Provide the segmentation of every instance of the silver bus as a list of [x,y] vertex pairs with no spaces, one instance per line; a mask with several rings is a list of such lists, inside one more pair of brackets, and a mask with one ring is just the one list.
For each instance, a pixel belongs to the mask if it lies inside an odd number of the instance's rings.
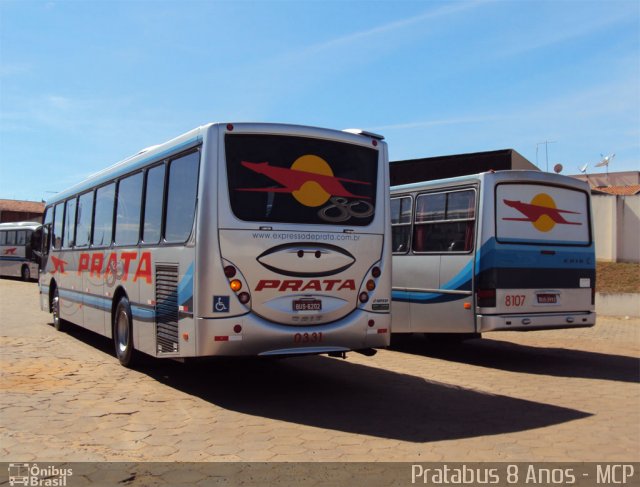
[[589,186],[574,178],[534,171],[508,170],[403,185],[391,187],[391,205],[393,261],[393,333],[432,333],[451,338],[478,337],[481,333],[498,330],[533,330],[593,326],[595,322],[595,256]]
[[53,323],[58,329],[67,321],[114,339],[116,356],[124,366],[130,366],[136,353],[180,359],[207,356],[328,354],[339,357],[352,350],[370,354],[390,343],[391,268],[387,146],[380,136],[356,130],[340,131],[283,124],[211,123],[143,151],[91,177],[48,201],[44,219],[42,272],[40,278],[41,307],[53,313]]
[[0,223],[0,276],[20,277],[25,281],[37,278],[38,273],[37,252],[40,247],[34,248],[33,241],[39,234],[39,230],[42,225],[37,222],[16,222],[14,223]]

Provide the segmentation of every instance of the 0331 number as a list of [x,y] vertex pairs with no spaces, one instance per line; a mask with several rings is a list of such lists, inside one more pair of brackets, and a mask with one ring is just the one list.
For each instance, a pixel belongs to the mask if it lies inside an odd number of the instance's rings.
[[293,338],[294,343],[318,343],[322,342],[322,332],[316,332],[310,333],[304,332],[306,333],[296,333]]

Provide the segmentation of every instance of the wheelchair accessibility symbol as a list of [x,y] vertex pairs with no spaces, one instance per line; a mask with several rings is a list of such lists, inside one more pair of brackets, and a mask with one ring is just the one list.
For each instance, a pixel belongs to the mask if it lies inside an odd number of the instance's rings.
[[230,299],[229,296],[213,296],[213,312],[222,313],[229,312]]

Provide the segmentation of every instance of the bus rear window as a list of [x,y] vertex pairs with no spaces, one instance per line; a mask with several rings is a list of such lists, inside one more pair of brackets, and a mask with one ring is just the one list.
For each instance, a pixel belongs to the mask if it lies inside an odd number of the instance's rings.
[[496,186],[496,238],[499,242],[514,243],[561,245],[589,245],[591,241],[588,196],[585,192],[563,187],[531,184],[512,184],[507,183]]
[[366,226],[373,220],[375,210],[378,150],[341,142],[293,136],[242,134],[227,134],[225,140],[228,180],[231,208],[237,218],[246,221]]

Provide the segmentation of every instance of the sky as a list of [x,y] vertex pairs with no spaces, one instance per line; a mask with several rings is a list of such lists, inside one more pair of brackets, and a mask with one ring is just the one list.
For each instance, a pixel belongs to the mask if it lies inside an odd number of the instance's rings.
[[640,2],[636,0],[490,0],[410,1],[406,0],[100,1],[70,1],[0,0],[0,198],[41,201],[145,147],[166,141],[207,122],[281,122],[341,129],[357,127],[385,135],[391,161],[415,158],[513,148],[544,171],[562,163],[564,174],[576,174],[588,162],[587,173],[605,172],[595,166],[604,156],[615,154],[608,171],[640,171]]

